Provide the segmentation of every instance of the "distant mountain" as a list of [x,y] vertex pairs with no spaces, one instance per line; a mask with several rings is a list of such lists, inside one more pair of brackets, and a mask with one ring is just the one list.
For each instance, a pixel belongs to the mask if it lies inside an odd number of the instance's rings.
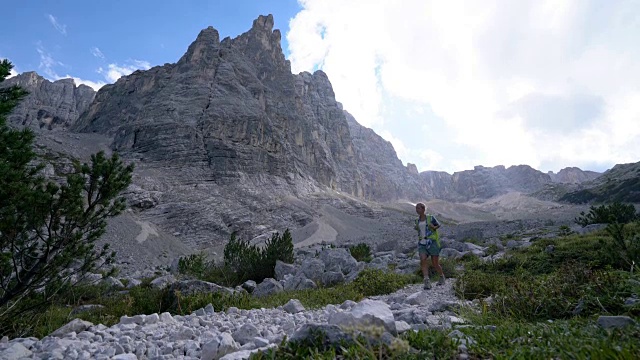
[[558,200],[573,203],[611,202],[615,201],[636,203],[640,203],[640,162],[635,163],[619,164],[608,170],[598,177],[592,180],[582,183],[580,189],[568,192],[560,197]]
[[577,184],[592,180],[603,174],[598,172],[581,170],[580,168],[574,167],[568,167],[562,169],[556,174],[551,171],[547,173],[551,178],[553,182],[562,183]]
[[553,183],[550,176],[527,165],[512,166],[508,168],[502,165],[493,167],[475,166],[473,170],[468,170],[456,172],[452,175],[444,172],[426,171],[420,174],[421,178],[431,190],[434,197],[451,201],[466,201],[476,198],[485,199],[515,191],[526,193],[538,191],[548,184]]

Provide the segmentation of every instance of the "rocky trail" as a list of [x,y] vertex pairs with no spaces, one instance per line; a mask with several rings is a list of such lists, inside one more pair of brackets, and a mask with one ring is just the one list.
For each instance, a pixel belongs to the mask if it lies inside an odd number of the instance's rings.
[[346,326],[363,327],[374,325],[385,329],[380,341],[393,341],[393,336],[408,331],[430,328],[447,329],[463,321],[450,311],[461,304],[452,291],[453,280],[448,280],[444,286],[435,286],[430,290],[422,290],[422,285],[411,285],[391,294],[372,297],[359,302],[347,301],[341,304],[329,305],[319,309],[305,309],[298,300],[293,299],[278,308],[243,310],[233,307],[219,312],[210,305],[187,316],[173,316],[168,313],[131,316],[123,316],[118,324],[108,327],[76,319],[42,339],[31,338],[3,339],[0,343],[0,358],[9,360],[20,359],[90,359],[104,360],[153,359],[226,359],[247,359],[251,353],[277,346],[284,338],[299,339],[306,337],[312,329],[321,329],[327,332],[329,338],[337,339],[348,335],[341,329]]

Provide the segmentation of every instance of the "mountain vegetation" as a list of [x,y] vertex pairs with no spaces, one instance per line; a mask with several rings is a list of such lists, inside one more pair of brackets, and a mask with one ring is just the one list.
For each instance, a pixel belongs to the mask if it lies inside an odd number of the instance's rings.
[[[115,254],[109,251],[109,247],[95,248],[94,244],[105,231],[108,218],[118,215],[125,209],[125,200],[117,195],[130,184],[133,165],[125,166],[116,154],[108,158],[103,152],[92,155],[91,164],[75,163],[73,171],[60,183],[46,180],[41,171],[44,166],[34,151],[34,134],[30,129],[16,130],[7,125],[5,117],[27,93],[15,86],[0,90],[0,323],[7,324],[9,319],[32,314],[48,304],[62,289],[81,281],[86,273],[99,270],[112,262]],[[4,60],[0,64],[0,82],[4,81],[12,67],[10,61]]]

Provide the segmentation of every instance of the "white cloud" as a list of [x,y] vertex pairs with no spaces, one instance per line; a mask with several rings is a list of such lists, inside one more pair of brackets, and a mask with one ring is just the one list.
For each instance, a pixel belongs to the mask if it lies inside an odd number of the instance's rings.
[[94,47],[90,50],[92,54],[92,55],[100,59],[104,60],[105,58],[104,54],[101,51],[98,47]]
[[54,81],[66,78],[72,78],[77,85],[83,84],[91,87],[96,91],[106,84],[115,82],[122,76],[128,75],[139,69],[148,70],[151,66],[149,62],[141,60],[130,60],[124,65],[120,65],[116,63],[109,64],[106,72],[101,66],[97,70],[98,73],[103,75],[106,81],[96,80],[87,80],[73,75],[59,76],[55,68],[66,65],[54,59],[51,54],[47,51],[41,43],[38,43],[36,50],[40,56],[40,61],[39,68],[47,79]]
[[109,64],[106,71],[102,68],[97,69],[99,73],[103,74],[107,81],[111,82],[115,82],[121,77],[132,73],[137,70],[147,70],[151,68],[150,62],[139,60],[131,60],[127,64],[123,65],[115,64]]
[[60,78],[54,69],[57,66],[64,66],[64,64],[54,59],[49,52],[48,53],[41,43],[38,43],[36,50],[40,57],[40,62],[39,67],[43,72],[45,76],[51,79],[57,80]]
[[47,17],[54,28],[59,32],[64,35],[68,34],[67,33],[66,29],[66,25],[64,24],[59,23],[57,19],[52,15],[51,14],[47,14]]
[[[298,0],[303,9],[291,20],[287,37],[292,68],[295,72],[322,69],[329,75],[337,98],[360,123],[373,129],[395,145],[403,143],[404,150],[396,149],[402,161],[416,163],[419,169],[458,171],[477,165],[486,166],[528,164],[544,171],[570,166],[605,169],[616,163],[640,161],[640,68],[635,65],[640,59],[640,24],[632,14],[640,14],[640,2],[610,1],[606,7],[578,0],[511,1],[497,0],[488,2],[420,0],[384,1]],[[423,115],[413,111],[408,124],[406,111],[385,111],[397,107],[398,100],[412,109],[431,109]],[[426,123],[431,130],[428,141],[415,136],[415,130]]]
[[102,86],[106,85],[106,82],[100,81],[95,81],[87,80],[76,77],[69,75],[67,75],[63,77],[60,77],[60,79],[65,78],[72,78],[74,81],[76,85],[86,85],[92,88],[96,91],[98,91]]
[[402,141],[402,140],[399,139],[395,137],[388,131],[384,130],[379,135],[381,136],[392,144],[399,158],[403,158],[407,156],[409,151]]

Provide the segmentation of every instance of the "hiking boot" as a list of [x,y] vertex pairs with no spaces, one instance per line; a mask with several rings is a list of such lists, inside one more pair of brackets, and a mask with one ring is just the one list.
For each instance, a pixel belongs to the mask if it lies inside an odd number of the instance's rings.
[[432,287],[429,277],[425,277],[424,280],[424,289],[427,290],[432,288]]
[[441,276],[438,281],[437,284],[438,286],[446,284],[445,283],[445,277],[443,276]]

